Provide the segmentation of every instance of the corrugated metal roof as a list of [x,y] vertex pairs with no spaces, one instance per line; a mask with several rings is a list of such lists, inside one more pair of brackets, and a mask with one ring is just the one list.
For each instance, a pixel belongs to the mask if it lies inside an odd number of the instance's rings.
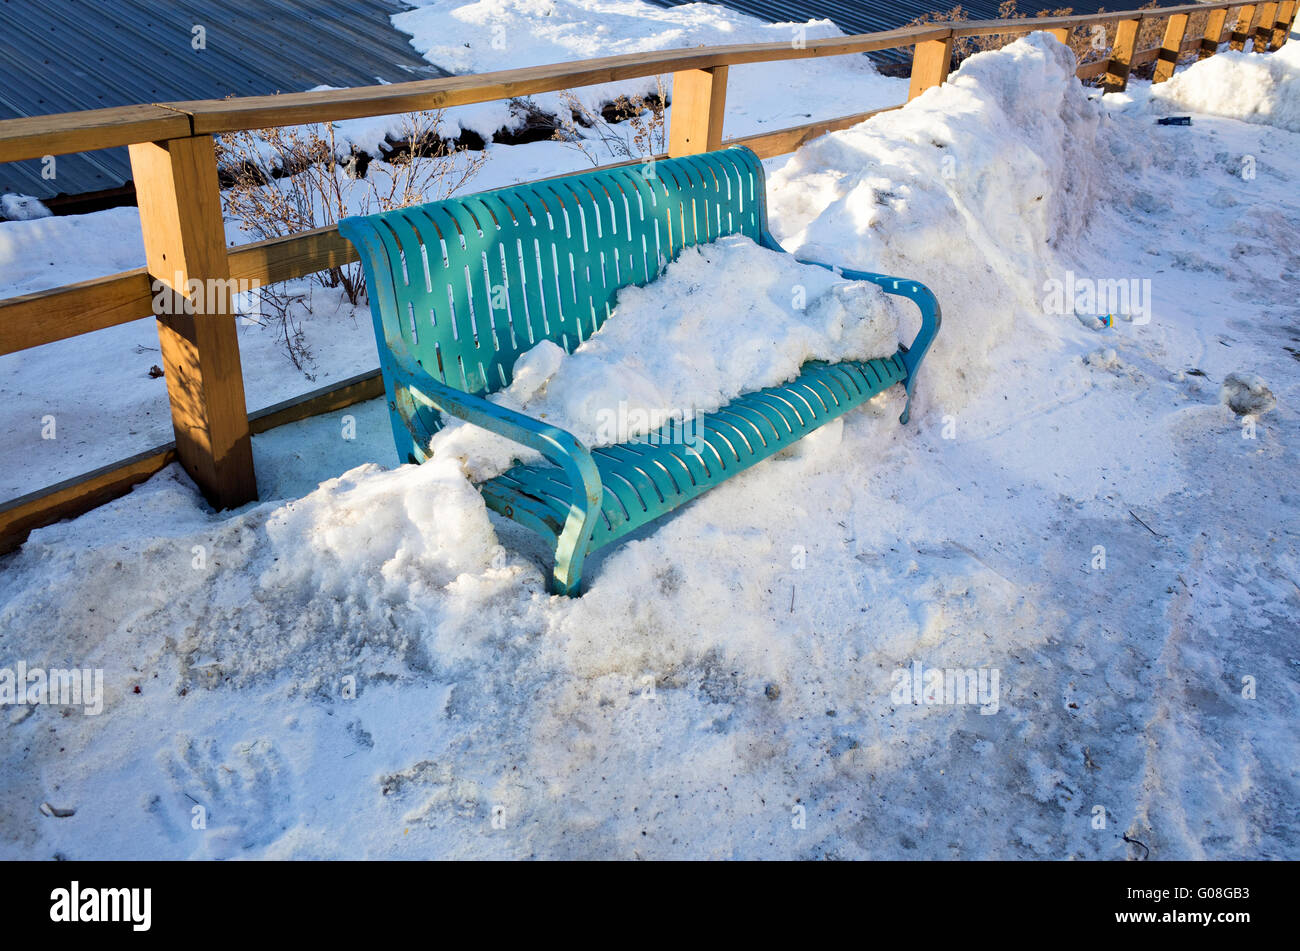
[[[845,34],[867,33],[899,28],[928,13],[947,12],[959,4],[969,20],[997,19],[1001,0],[709,0],[732,9],[772,23],[793,22],[801,23],[815,19],[830,19]],[[1046,4],[1023,0],[1017,4],[1018,12],[1032,17],[1042,10],[1070,9],[1076,15],[1095,13],[1107,6],[1112,10],[1136,9],[1148,0],[1112,0],[1108,3],[1066,0]],[[911,49],[875,51],[868,55],[881,64],[910,62]],[[650,0],[658,5],[668,7],[685,4],[695,0]],[[1160,6],[1177,5],[1187,0],[1156,0]]]
[[[353,86],[447,75],[418,55],[406,35],[391,27],[390,16],[409,7],[400,0],[0,0],[0,119],[140,103],[299,91],[320,85]],[[57,177],[52,181],[42,178],[40,161],[0,164],[0,192],[13,191],[42,198],[117,188],[132,177],[125,148],[57,157]],[[205,28],[206,49],[194,50],[191,44],[196,24]]]

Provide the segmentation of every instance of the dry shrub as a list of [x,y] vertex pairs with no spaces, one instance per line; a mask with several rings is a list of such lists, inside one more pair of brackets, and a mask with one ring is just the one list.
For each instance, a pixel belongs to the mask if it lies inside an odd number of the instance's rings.
[[[1085,24],[1071,28],[1067,43],[1081,65],[1109,57],[1115,40],[1116,24]],[[1024,34],[1018,33],[1004,33],[982,36],[957,38],[953,48],[953,67],[974,53],[1001,48]],[[1139,28],[1135,53],[1161,46],[1168,21],[1168,17],[1143,21]],[[945,13],[931,13],[912,21],[913,25],[956,23],[970,20],[967,13],[959,4]],[[1193,12],[1183,39],[1202,37],[1209,12]],[[1027,18],[1027,14],[1018,12],[1016,0],[1006,0],[999,6],[998,19],[1012,20]],[[1133,76],[1149,78],[1153,72],[1155,59],[1132,68]],[[1072,7],[1037,11],[1036,17],[1072,16]],[[1148,0],[1139,10],[1159,10],[1157,0]],[[1184,55],[1180,61],[1194,60],[1198,54],[1194,50]],[[1106,13],[1103,6],[1097,13]]]
[[[1135,55],[1144,51],[1161,46],[1168,21],[1167,17],[1143,20],[1139,27],[1134,50]],[[1132,67],[1131,77],[1150,79],[1154,73],[1156,58]],[[1144,10],[1154,10],[1159,8],[1158,0],[1152,0],[1138,9]]]
[[[1162,40],[1167,21],[1167,18],[1144,20],[1139,27],[1135,48],[1136,52],[1159,46]],[[1138,9],[1145,10],[1153,10],[1159,7],[1157,0],[1152,0]]]
[[[380,212],[448,197],[468,183],[486,162],[486,153],[471,153],[438,137],[442,116],[440,111],[411,113],[403,117],[399,137],[381,161],[371,163],[369,155],[339,144],[335,123],[228,133],[217,137],[217,162],[228,185],[223,192],[224,214],[239,221],[241,230],[260,241],[333,225],[344,215]],[[324,269],[309,276],[306,287],[285,282],[259,288],[263,323],[275,327],[294,366],[313,379],[307,368],[314,364],[298,315],[311,312],[311,287],[336,290],[354,307],[366,296],[362,265],[355,263]]]
[[[974,53],[1000,49],[1026,34],[1022,33],[1000,33],[978,36],[959,37],[954,40],[952,64],[954,68]],[[969,21],[969,14],[958,4],[945,13],[929,13],[915,19],[909,25],[953,24]],[[1027,19],[1028,15],[1017,10],[1017,0],[1003,0],[998,9],[998,19],[1005,20]],[[1072,7],[1038,11],[1035,17],[1051,17],[1072,15]],[[1081,45],[1076,49],[1073,34],[1070,45],[1079,57],[1087,46],[1086,32]]]
[[[937,25],[944,24],[952,25],[964,22],[970,19],[968,14],[959,3],[946,12],[931,12],[916,18],[910,22],[909,26]],[[978,44],[982,37],[963,37],[954,39],[951,67],[954,68],[967,58],[982,49]]]
[[664,76],[656,76],[657,92],[646,96],[621,96],[598,111],[589,107],[571,89],[560,92],[561,101],[568,115],[559,119],[553,138],[577,149],[596,167],[611,158],[615,161],[641,159],[663,154],[667,148],[666,106],[668,101]]
[[1179,61],[1194,60],[1199,56],[1199,42],[1204,36],[1208,25],[1209,15],[1208,11],[1194,13],[1190,15],[1184,39],[1194,39],[1198,41],[1197,48],[1190,53],[1181,57]]

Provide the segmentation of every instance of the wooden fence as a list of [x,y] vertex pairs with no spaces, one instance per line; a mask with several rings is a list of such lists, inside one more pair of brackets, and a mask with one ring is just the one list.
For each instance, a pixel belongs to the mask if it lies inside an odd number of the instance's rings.
[[[1100,25],[1108,30],[1107,56],[1078,67],[1080,79],[1100,79],[1106,91],[1124,90],[1131,68],[1154,61],[1154,82],[1168,80],[1182,55],[1212,56],[1225,41],[1234,48],[1277,49],[1286,41],[1296,14],[1297,0],[1256,4],[1210,3],[1089,15],[960,22],[793,43],[749,44],[671,50],[388,85],[231,99],[147,104],[0,121],[0,163],[128,145],[147,260],[143,268],[0,301],[0,356],[154,315],[154,281],[189,301],[190,312],[156,317],[176,442],[0,505],[0,552],[14,549],[35,528],[82,512],[124,493],[172,461],[179,461],[216,508],[240,505],[257,497],[250,434],[383,394],[377,371],[248,415],[231,300],[188,292],[194,285],[229,288],[233,278],[272,284],[357,260],[351,247],[332,227],[230,248],[226,247],[213,136],[223,133],[444,108],[671,73],[673,77],[668,155],[677,156],[743,143],[763,158],[790,152],[817,136],[858,124],[877,110],[726,141],[722,137],[729,66],[851,54],[914,46],[909,100],[947,79],[955,40],[1048,30],[1067,43]],[[1142,25],[1165,23],[1159,45],[1137,51]],[[1201,35],[1186,37],[1192,14],[1208,14]]]

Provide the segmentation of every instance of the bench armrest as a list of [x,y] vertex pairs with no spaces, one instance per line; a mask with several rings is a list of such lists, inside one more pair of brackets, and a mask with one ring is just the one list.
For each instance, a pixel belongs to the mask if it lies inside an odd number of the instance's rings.
[[[874,282],[888,293],[912,300],[921,312],[921,326],[911,345],[901,347],[903,361],[908,373],[906,383],[907,403],[899,422],[906,424],[910,416],[910,404],[914,388],[915,377],[921,362],[937,334],[942,322],[941,307],[935,295],[924,285],[916,281],[877,273],[844,268],[812,260],[796,259],[800,263],[823,267],[849,280]],[[771,234],[767,232],[761,242],[762,246],[784,253],[784,250]]]
[[566,431],[480,397],[454,388],[438,380],[417,364],[393,354],[395,374],[401,384],[412,392],[413,398],[420,399],[434,409],[496,433],[519,444],[535,449],[550,461],[566,471],[574,488],[582,488],[591,506],[598,510],[602,497],[600,476],[589,451],[576,437]]
[[390,350],[395,381],[409,392],[412,399],[540,452],[548,460],[563,469],[574,492],[569,515],[558,539],[557,569],[575,557],[580,561],[585,554],[601,508],[603,488],[598,470],[588,448],[568,432],[482,398],[456,389],[438,380],[407,357]]

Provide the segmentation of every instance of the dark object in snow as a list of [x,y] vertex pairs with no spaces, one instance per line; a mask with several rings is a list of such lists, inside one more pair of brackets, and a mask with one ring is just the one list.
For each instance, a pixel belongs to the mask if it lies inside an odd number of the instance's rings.
[[1191,116],[1170,116],[1157,119],[1159,125],[1176,126],[1187,126],[1191,125]]
[[765,688],[765,696],[770,700],[775,700],[779,699],[781,692],[780,687],[774,683],[768,683]]
[[1276,406],[1276,398],[1264,381],[1257,376],[1247,374],[1231,373],[1223,381],[1220,392],[1220,401],[1231,409],[1237,416],[1249,416],[1258,415],[1271,410]]
[[1144,843],[1134,838],[1129,837],[1125,832],[1122,836],[1124,842],[1137,845],[1144,850],[1144,854],[1140,860],[1144,861],[1149,858],[1150,850]]
[[344,167],[345,174],[351,179],[365,179],[371,157],[366,151],[353,151]]
[[1130,516],[1155,537],[1160,538],[1166,537],[1153,529],[1144,521],[1140,518],[1131,510],[1129,510]]
[[157,365],[152,365],[148,372],[148,376],[152,379],[160,378],[164,376],[164,371]]
[[[650,285],[683,247],[706,245],[728,234],[742,234],[768,250],[785,253],[768,228],[763,165],[751,149],[736,147],[623,168],[583,173],[338,222],[339,233],[355,246],[364,266],[398,458],[415,464],[430,458],[426,448],[449,414],[539,451],[553,466],[520,464],[478,486],[488,508],[535,531],[555,547],[552,593],[577,596],[585,559],[897,384],[905,389],[907,401],[899,422],[906,425],[918,369],[941,324],[940,306],[932,292],[915,281],[820,264],[846,280],[872,282],[888,293],[908,299],[920,310],[920,328],[912,344],[887,357],[835,363],[808,362],[794,381],[743,395],[715,412],[669,422],[629,443],[590,450],[569,433],[485,398],[510,384],[512,367],[522,352],[545,338],[570,352],[606,320],[621,285]],[[503,313],[507,305],[480,283],[467,285],[465,274],[499,258],[511,276],[504,286],[519,333],[483,333],[472,314]],[[408,281],[402,259],[450,228],[468,236],[465,244],[430,245],[428,280]],[[556,230],[527,211],[561,201],[574,227]],[[619,192],[628,197],[615,220],[608,196]],[[516,250],[521,244],[536,256],[537,277]],[[572,315],[562,305],[558,287],[575,303]],[[697,208],[687,225],[680,216],[682,208]],[[620,227],[605,229],[599,224],[613,219]],[[678,238],[666,249],[660,235]]]

